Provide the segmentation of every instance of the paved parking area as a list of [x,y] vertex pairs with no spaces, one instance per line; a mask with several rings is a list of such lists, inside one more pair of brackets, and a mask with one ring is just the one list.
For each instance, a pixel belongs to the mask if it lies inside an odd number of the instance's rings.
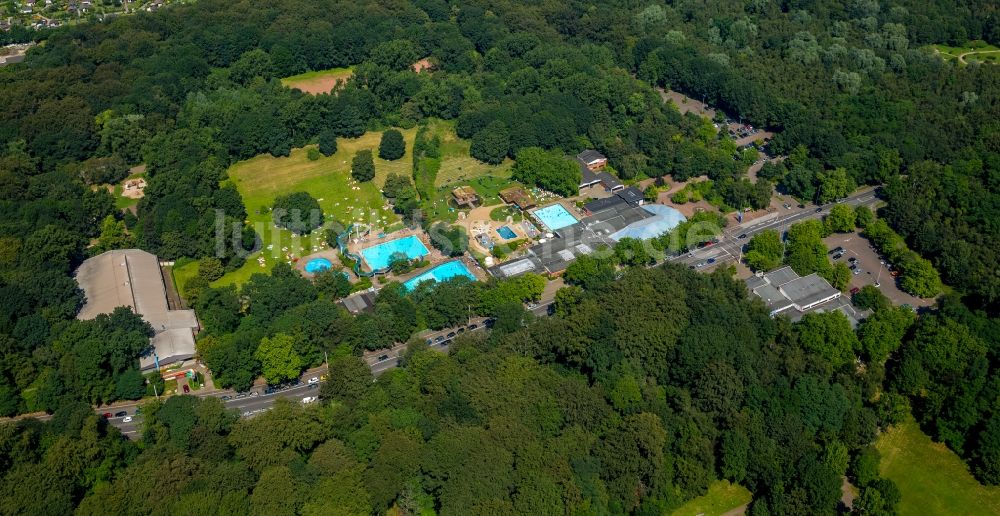
[[856,232],[844,234],[838,233],[825,238],[824,242],[830,250],[841,247],[845,250],[844,256],[839,260],[833,261],[847,263],[851,257],[856,257],[858,266],[863,272],[853,275],[849,288],[860,288],[866,285],[880,284],[879,289],[894,305],[908,304],[915,308],[934,305],[934,299],[922,299],[909,295],[898,288],[897,280],[891,274],[880,262],[880,258],[867,240]]

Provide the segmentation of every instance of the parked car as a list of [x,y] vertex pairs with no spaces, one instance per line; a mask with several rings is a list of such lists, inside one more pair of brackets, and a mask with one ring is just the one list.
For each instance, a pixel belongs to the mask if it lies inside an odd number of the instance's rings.
[[448,332],[447,338],[451,339],[452,337],[453,339],[456,335],[456,333],[454,332],[450,332],[449,334]]
[[188,384],[185,384],[182,386],[184,394],[189,393],[190,393],[190,388]]
[[844,250],[845,251],[843,247],[839,247],[838,245],[838,247],[830,251],[829,254],[843,254]]
[[381,362],[386,361],[390,359],[390,356],[387,354],[382,354],[384,355],[380,355],[377,359],[378,362]]
[[700,268],[704,267],[707,263],[708,262],[700,262],[695,265],[696,268]]
[[440,335],[434,339],[434,341],[435,343],[439,343],[444,340],[445,337],[442,335]]
[[468,327],[470,331],[475,330],[480,326],[477,324],[472,324]]
[[748,234],[746,233],[742,233],[744,234],[741,234],[736,238],[740,239],[744,239],[748,238]]
[[843,253],[837,253],[832,256],[832,259],[837,260],[838,260],[843,257]]
[[127,416],[123,418],[122,422],[124,423],[128,423],[132,422],[133,418],[131,416]]
[[860,273],[864,271],[860,268],[855,268],[853,272],[856,275],[860,274]]
[[714,258],[709,258],[706,263],[708,264],[712,264],[716,262],[716,259]]
[[322,375],[320,377],[321,382],[322,381],[326,381],[328,379],[328,375],[326,374]]
[[313,384],[319,383],[319,381],[320,381],[318,377],[313,377],[308,380],[308,384],[312,385]]
[[462,327],[463,328],[458,328],[457,333],[460,334],[464,333],[466,330],[466,328]]
[[850,290],[850,294],[853,295],[857,294],[860,290],[860,288],[856,287],[855,287]]
[[105,419],[109,419],[113,417],[112,413],[105,413],[102,415]]
[[125,411],[119,411],[114,414],[114,417],[123,417],[127,415],[127,412]]
[[307,404],[312,403],[318,400],[318,397],[314,396],[309,396],[302,398],[302,404]]
[[855,263],[859,260],[857,259],[859,258],[851,256],[848,261],[852,263]]

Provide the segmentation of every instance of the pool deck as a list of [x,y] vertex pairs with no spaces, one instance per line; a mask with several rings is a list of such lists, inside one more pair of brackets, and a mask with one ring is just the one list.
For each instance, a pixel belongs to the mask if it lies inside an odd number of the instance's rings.
[[[311,278],[315,276],[315,274],[307,272],[305,269],[306,264],[311,260],[317,258],[324,258],[330,260],[332,269],[339,269],[344,267],[340,259],[339,252],[335,249],[326,249],[305,256],[299,259],[295,264],[294,268],[300,272],[305,278]],[[349,275],[353,280],[353,274]]]
[[[491,210],[506,206],[504,203],[495,205],[479,207],[469,211],[466,217],[456,222],[466,228],[470,237],[470,248],[478,253],[489,256],[491,251],[485,248],[477,241],[476,237],[482,234],[487,234],[494,242],[503,243],[528,238],[520,224],[516,222],[493,221],[490,216]],[[515,237],[511,239],[504,239],[496,232],[503,225],[509,226],[515,233]]]
[[467,254],[461,256],[457,257],[447,257],[443,260],[438,262],[433,262],[430,266],[415,270],[407,274],[392,278],[393,281],[397,281],[404,283],[433,269],[449,261],[460,260],[475,277],[477,281],[487,281],[492,276]]

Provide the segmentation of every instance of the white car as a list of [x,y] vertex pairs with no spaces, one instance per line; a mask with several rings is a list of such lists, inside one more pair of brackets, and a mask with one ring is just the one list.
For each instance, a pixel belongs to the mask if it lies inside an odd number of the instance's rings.
[[320,381],[318,377],[313,377],[308,380],[308,384],[313,385],[311,384],[316,384]]
[[318,397],[314,396],[309,396],[311,397],[306,397],[302,398],[302,403],[305,404],[309,404],[314,402],[318,400]]
[[132,422],[133,419],[132,416],[127,416],[122,419],[122,423],[128,423]]

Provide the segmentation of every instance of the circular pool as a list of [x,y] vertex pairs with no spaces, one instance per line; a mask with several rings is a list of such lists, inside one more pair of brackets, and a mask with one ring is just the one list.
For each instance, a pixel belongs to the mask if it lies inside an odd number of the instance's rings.
[[311,274],[313,274],[327,270],[331,268],[332,264],[329,259],[323,258],[313,258],[306,263],[305,267],[305,271]]

